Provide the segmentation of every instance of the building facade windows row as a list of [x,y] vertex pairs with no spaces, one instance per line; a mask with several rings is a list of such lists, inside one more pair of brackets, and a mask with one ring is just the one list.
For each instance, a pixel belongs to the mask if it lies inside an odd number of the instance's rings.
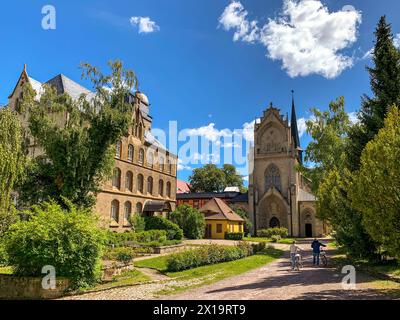
[[[153,177],[149,176],[146,181],[146,191],[144,190],[145,182],[143,174],[138,174],[136,184],[137,188],[137,192],[144,194],[145,192],[153,196],[157,195],[154,192],[154,181]],[[158,184],[158,196],[171,198],[172,194],[171,191],[171,184],[170,180],[165,183],[163,179],[159,179]],[[134,176],[131,171],[127,171],[125,175],[125,190],[134,193]],[[113,172],[112,185],[115,189],[121,190],[121,171],[119,168],[115,168]],[[165,190],[163,189],[165,185]]]
[[[123,220],[124,225],[128,225],[130,224],[130,220],[132,216],[132,208],[133,210],[132,204],[130,201],[126,201],[124,204],[123,208],[123,212],[121,212],[120,203],[118,200],[113,200],[111,203],[110,215],[111,221],[113,221],[119,224],[122,218]],[[141,202],[137,202],[135,208],[135,212],[133,213],[137,214],[142,215],[143,208],[143,204]],[[123,215],[121,218],[121,213],[123,213]]]
[[[167,172],[169,174],[173,174],[173,166],[170,160],[171,159],[167,159],[167,163],[165,163],[165,159],[162,155],[158,157],[159,165],[159,170],[163,172]],[[132,163],[134,162],[135,147],[130,143],[127,148],[127,160]],[[154,168],[155,162],[155,157],[154,152],[149,151],[148,154],[146,163],[149,168]],[[138,152],[138,164],[142,166],[145,164],[145,152],[144,148],[140,148]],[[123,159],[122,154],[123,152],[122,143],[120,140],[116,145],[116,153],[115,155],[116,159]]]

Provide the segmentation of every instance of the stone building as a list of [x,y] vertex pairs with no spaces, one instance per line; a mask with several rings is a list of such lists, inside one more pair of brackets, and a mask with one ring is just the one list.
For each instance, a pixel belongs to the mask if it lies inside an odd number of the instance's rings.
[[[166,215],[175,209],[176,203],[177,157],[166,149],[151,133],[152,125],[152,118],[150,114],[150,104],[146,95],[138,91],[128,97],[129,101],[134,107],[133,119],[132,123],[135,123],[116,145],[115,166],[112,179],[104,184],[97,196],[95,211],[99,213],[105,225],[115,231],[130,230],[129,218],[132,214],[151,215]],[[72,80],[61,74],[44,83],[38,81],[28,76],[26,65],[23,70],[13,91],[9,97],[8,107],[15,111],[21,99],[24,84],[29,83],[36,92],[38,99],[43,91],[43,84],[48,84],[54,86],[60,94],[67,93],[75,100],[85,93],[89,99],[93,93]],[[29,154],[34,157],[44,153],[30,138]],[[20,116],[23,126],[27,126],[29,116],[25,114]],[[66,114],[58,114],[60,124],[64,123],[69,115]]]
[[256,121],[254,131],[254,149],[250,151],[249,186],[249,210],[255,230],[265,229],[272,227],[286,227],[289,231],[290,236],[299,237],[318,237],[326,233],[326,227],[323,222],[316,217],[316,200],[310,189],[310,182],[299,172],[295,170],[296,165],[302,162],[302,151],[298,131],[295,104],[293,99],[292,104],[292,112],[290,124],[288,117],[280,114],[280,110],[271,105],[263,114],[262,118]]

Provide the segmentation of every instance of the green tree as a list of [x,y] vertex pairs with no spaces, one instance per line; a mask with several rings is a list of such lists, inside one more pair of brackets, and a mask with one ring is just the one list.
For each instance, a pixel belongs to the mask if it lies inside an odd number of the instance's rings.
[[351,194],[354,206],[362,213],[362,219],[366,229],[373,239],[382,245],[383,249],[388,251],[392,257],[397,258],[400,262],[400,168],[398,162],[400,158],[400,112],[397,107],[393,107],[385,121],[385,125],[374,139],[368,143],[362,154],[360,170],[355,176]]
[[246,235],[251,233],[253,228],[253,225],[251,219],[250,221],[249,213],[245,210],[239,207],[233,205],[232,207],[231,205],[232,210],[245,220],[244,229],[244,234]]
[[201,239],[204,237],[205,229],[205,222],[204,215],[194,208],[188,205],[180,205],[175,211],[171,213],[170,218],[173,222],[177,224],[183,231],[186,238],[191,239]]
[[8,109],[0,109],[0,239],[13,221],[15,221],[16,217],[15,211],[11,200],[11,196],[16,184],[23,179],[26,160],[23,135],[20,122],[16,115]]
[[[39,100],[35,99],[35,94],[28,85],[25,89],[20,112],[29,112],[29,134],[33,136],[38,145],[43,148],[45,155],[36,159],[28,171],[29,179],[22,185],[21,190],[22,199],[28,203],[36,203],[51,197],[61,203],[63,196],[79,206],[93,207],[95,201],[95,196],[103,182],[111,176],[114,160],[116,142],[127,132],[132,120],[132,106],[126,99],[133,87],[137,86],[137,80],[133,71],[125,70],[121,62],[117,61],[108,63],[112,72],[106,76],[96,68],[86,64],[82,65],[83,77],[91,80],[95,91],[94,95],[83,95],[75,101],[68,94],[57,94],[56,89],[47,85]],[[62,121],[60,115],[68,115]]]
[[376,40],[373,52],[373,67],[367,67],[370,77],[371,88],[374,95],[372,98],[364,95],[362,102],[362,107],[359,113],[360,124],[353,127],[349,132],[350,142],[348,150],[348,156],[349,166],[352,171],[359,169],[361,154],[366,144],[373,139],[380,129],[383,128],[385,118],[391,106],[396,105],[400,105],[400,51],[394,46],[393,37],[390,24],[387,23],[385,16],[382,16],[378,24],[375,33]]
[[194,169],[192,174],[189,179],[191,186],[191,190],[194,192],[221,192],[227,187],[236,186],[243,190],[243,180],[241,176],[237,173],[236,169],[233,165],[227,164],[220,168],[213,164],[208,164],[201,168]]
[[346,149],[348,145],[347,133],[350,127],[349,117],[345,111],[345,103],[344,98],[340,98],[329,105],[329,110],[324,112],[314,109],[312,111],[314,119],[307,122],[307,129],[313,140],[306,149],[306,160],[315,163],[312,169],[299,168],[312,179],[313,183],[312,188],[317,197],[317,215],[323,220],[329,221],[335,232],[335,237],[338,243],[344,246],[349,254],[360,257],[373,257],[376,251],[375,243],[369,236],[362,223],[361,214],[352,207],[349,197],[349,187],[352,180],[352,173],[346,166]]

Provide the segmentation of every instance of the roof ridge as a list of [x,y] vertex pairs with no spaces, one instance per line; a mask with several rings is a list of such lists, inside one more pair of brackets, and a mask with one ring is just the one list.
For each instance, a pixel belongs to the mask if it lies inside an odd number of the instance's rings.
[[224,216],[225,218],[229,220],[229,218],[225,213],[219,202],[220,201],[224,201],[218,198],[212,198],[216,201],[218,208],[219,206],[219,208],[221,212]]

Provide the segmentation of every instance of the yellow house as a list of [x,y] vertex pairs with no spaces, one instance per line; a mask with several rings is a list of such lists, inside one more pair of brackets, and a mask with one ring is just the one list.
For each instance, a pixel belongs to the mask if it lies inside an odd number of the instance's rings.
[[206,225],[205,237],[209,239],[225,239],[225,233],[240,233],[244,232],[244,220],[237,214],[222,200],[217,198],[213,198],[202,207],[198,210],[205,215]]

